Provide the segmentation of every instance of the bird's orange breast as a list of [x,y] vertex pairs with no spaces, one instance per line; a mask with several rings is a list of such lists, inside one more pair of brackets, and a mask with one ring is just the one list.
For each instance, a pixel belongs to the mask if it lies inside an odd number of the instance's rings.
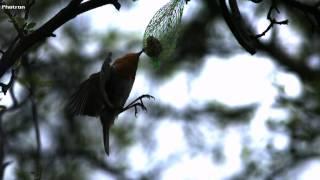
[[112,65],[118,74],[123,77],[127,79],[134,79],[136,74],[137,66],[138,68],[139,55],[136,53],[129,53],[122,57],[117,59],[116,60]]

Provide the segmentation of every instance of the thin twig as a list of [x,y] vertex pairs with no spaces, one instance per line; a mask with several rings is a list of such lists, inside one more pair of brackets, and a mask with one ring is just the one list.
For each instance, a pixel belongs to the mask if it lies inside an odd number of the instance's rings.
[[31,79],[32,69],[31,69],[29,60],[27,56],[25,54],[22,58],[23,64],[26,70],[26,71],[30,78],[28,78],[28,82],[30,86],[29,89],[30,98],[32,115],[32,119],[34,127],[36,140],[36,149],[35,166],[34,179],[37,180],[41,180],[42,171],[41,158],[41,146],[40,131],[38,117],[38,113],[37,106],[35,98],[35,85],[33,79]]
[[25,11],[24,19],[27,20],[29,17],[30,10],[33,5],[35,4],[35,0],[32,0],[30,3],[30,0],[27,0],[27,3]]
[[289,21],[288,20],[288,19],[280,21],[278,21],[274,18],[272,17],[272,13],[274,10],[278,13],[280,13],[279,9],[277,7],[275,0],[272,0],[272,3],[269,9],[267,14],[267,18],[270,22],[268,26],[262,33],[258,34],[254,37],[259,38],[261,38],[259,37],[265,36],[266,33],[271,30],[274,25],[287,25]]
[[4,137],[5,138],[2,126],[2,116],[0,116],[0,180],[3,180],[4,176],[5,168],[7,166],[3,166],[5,157],[5,141]]
[[38,117],[38,112],[37,107],[34,96],[31,96],[31,101],[32,117],[34,125],[36,140],[37,147],[36,148],[36,157],[35,161],[36,165],[35,178],[35,180],[41,180],[42,169],[41,160],[41,146],[40,131]]
[[9,12],[11,11],[4,9],[6,10],[3,10],[6,15],[7,15],[14,27],[17,32],[19,37],[22,39],[24,36],[23,27],[20,27],[18,23],[15,19],[14,16]]
[[258,34],[254,37],[259,38],[265,35],[270,29],[272,29],[272,28],[275,24],[280,25],[286,25],[288,24],[288,20],[278,21],[272,20],[268,26],[262,33]]

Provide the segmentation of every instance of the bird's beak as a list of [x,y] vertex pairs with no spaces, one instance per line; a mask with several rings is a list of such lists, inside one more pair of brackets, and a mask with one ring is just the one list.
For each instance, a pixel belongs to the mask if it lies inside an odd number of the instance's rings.
[[140,57],[140,56],[144,51],[144,49],[141,50],[141,51],[137,53],[138,57]]

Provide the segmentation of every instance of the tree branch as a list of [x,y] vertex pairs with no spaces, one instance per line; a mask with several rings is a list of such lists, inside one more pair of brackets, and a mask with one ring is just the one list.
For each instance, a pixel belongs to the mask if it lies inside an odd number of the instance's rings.
[[5,138],[2,126],[2,116],[0,116],[0,180],[3,180],[4,176],[5,168],[7,166],[4,166],[5,152],[5,145],[4,141],[5,143]]
[[284,51],[282,50],[284,49],[280,47],[273,43],[265,43],[259,42],[259,46],[258,44],[259,50],[260,50],[266,53],[271,57],[277,62],[288,70],[293,72],[297,74],[301,79],[307,81],[311,81],[319,78],[320,76],[320,72],[316,70],[310,69],[306,64],[300,63],[306,61],[300,61],[291,56]]
[[60,11],[52,18],[43,25],[33,32],[25,36],[12,46],[13,47],[6,50],[1,58],[0,65],[0,77],[2,77],[5,73],[17,60],[24,53],[33,46],[51,36],[52,36],[53,32],[64,24],[78,15],[85,12],[104,5],[109,4],[113,4],[118,11],[121,6],[118,0],[93,0],[87,1],[78,5],[79,6],[74,6],[74,3],[79,1],[75,0],[70,3],[64,8]]
[[121,7],[121,4],[116,0],[91,0],[80,4],[79,7],[78,15],[79,14],[80,14],[89,10],[94,9],[98,7],[102,6],[106,4],[113,4],[115,8],[119,11]]
[[80,3],[84,0],[71,0],[71,3],[70,1],[69,6],[78,6],[80,4],[82,4]]
[[247,28],[248,30],[251,28],[247,27],[243,27],[247,24],[245,23],[244,23],[239,10],[238,7],[236,0],[229,0],[229,2],[231,9],[231,13],[229,10],[226,3],[226,0],[219,0],[219,1],[221,8],[222,14],[228,26],[236,39],[241,46],[248,52],[252,55],[256,53],[255,41],[253,37],[248,36],[248,32],[246,32]]
[[12,68],[11,77],[8,83],[9,84],[5,84],[0,82],[1,91],[6,95],[6,94],[8,90],[9,89],[11,88],[14,82],[16,74],[15,76],[15,70],[13,69]]
[[319,11],[318,6],[319,2],[314,5],[309,5],[296,0],[281,0],[282,3],[291,7],[297,8],[298,9],[308,14],[310,14],[314,17],[318,24],[319,27],[320,25],[320,9]]

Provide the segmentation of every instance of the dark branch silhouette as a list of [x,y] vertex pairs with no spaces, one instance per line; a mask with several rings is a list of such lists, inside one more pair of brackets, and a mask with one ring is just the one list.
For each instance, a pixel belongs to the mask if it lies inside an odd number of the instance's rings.
[[0,77],[2,77],[5,73],[18,59],[24,53],[33,46],[49,37],[53,36],[53,32],[64,24],[78,15],[101,6],[108,4],[113,4],[118,11],[121,6],[117,0],[91,0],[81,3],[82,1],[78,0],[76,1],[72,1],[64,8],[60,11],[52,18],[43,25],[33,32],[29,34],[24,36],[17,40],[18,42],[15,43],[6,50],[1,58],[0,65]]
[[286,25],[288,24],[288,20],[277,21],[276,19],[272,17],[272,12],[275,11],[278,13],[280,13],[280,11],[279,11],[275,1],[273,0],[272,1],[272,3],[269,9],[267,16],[267,18],[270,22],[270,23],[266,29],[267,30],[265,30],[261,33],[255,36],[257,38],[259,38],[263,36],[275,25]]
[[229,4],[231,8],[231,13],[229,10],[226,3],[226,0],[219,0],[221,8],[222,14],[226,22],[234,36],[241,46],[248,52],[252,55],[256,53],[256,48],[255,39],[253,38],[251,32],[253,31],[247,25],[241,15],[236,0],[229,0]]

